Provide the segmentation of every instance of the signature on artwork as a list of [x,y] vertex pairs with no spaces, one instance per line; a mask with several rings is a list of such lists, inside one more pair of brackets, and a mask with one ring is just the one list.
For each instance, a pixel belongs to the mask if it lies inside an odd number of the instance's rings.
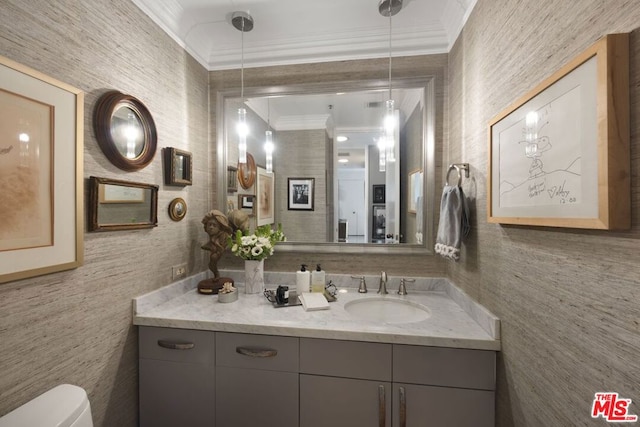
[[0,151],[0,155],[4,155],[9,153],[13,148],[13,145],[8,146],[10,147],[5,148],[1,148]]

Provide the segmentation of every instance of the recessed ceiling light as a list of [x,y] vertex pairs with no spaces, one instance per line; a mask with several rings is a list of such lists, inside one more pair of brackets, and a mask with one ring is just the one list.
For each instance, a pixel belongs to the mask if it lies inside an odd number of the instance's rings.
[[349,161],[349,160],[345,158],[342,158],[337,161],[340,163],[348,163]]
[[340,135],[336,137],[337,142],[344,142],[348,140],[349,138],[343,135]]

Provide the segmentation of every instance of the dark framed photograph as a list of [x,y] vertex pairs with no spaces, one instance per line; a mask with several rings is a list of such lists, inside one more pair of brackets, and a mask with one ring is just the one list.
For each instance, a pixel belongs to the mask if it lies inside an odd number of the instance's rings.
[[288,178],[288,210],[303,210],[314,211],[314,190],[315,178]]
[[171,147],[168,147],[163,150],[165,163],[164,165],[165,179],[165,185],[171,185],[181,186],[188,185],[192,185],[192,153]]
[[385,185],[373,185],[373,203],[385,203]]
[[246,211],[249,215],[249,216],[253,216],[254,212],[255,200],[255,195],[251,194],[238,194],[238,209]]

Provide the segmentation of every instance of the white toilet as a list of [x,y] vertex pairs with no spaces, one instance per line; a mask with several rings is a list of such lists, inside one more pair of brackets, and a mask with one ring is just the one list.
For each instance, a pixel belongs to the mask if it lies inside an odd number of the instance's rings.
[[0,418],[0,427],[93,427],[90,404],[85,390],[74,385],[64,384],[55,387]]

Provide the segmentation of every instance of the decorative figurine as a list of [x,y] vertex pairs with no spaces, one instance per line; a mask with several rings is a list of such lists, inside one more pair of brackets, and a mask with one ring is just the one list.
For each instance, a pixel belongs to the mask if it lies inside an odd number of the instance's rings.
[[231,211],[228,218],[223,212],[217,210],[212,210],[206,214],[202,220],[205,232],[209,235],[209,241],[200,247],[203,249],[210,252],[209,267],[215,277],[203,280],[198,283],[198,292],[205,294],[218,294],[219,290],[223,287],[224,283],[234,283],[233,279],[226,277],[221,277],[218,268],[218,262],[227,248],[228,238],[238,229],[243,231],[248,229],[249,219],[246,213],[239,211]]

